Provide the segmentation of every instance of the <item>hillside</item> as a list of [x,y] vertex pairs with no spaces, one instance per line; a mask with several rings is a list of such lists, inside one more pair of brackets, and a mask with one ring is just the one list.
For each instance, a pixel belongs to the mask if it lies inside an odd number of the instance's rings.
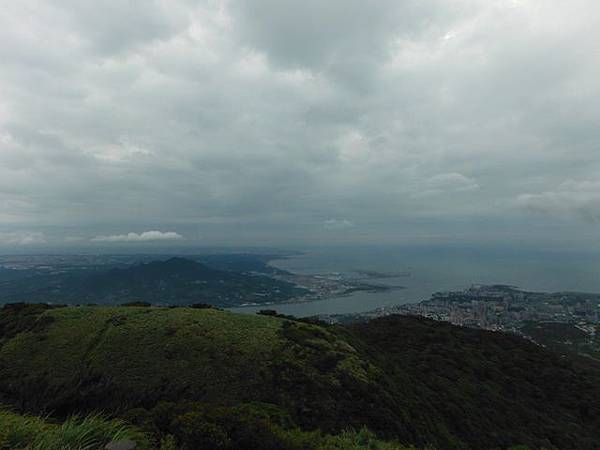
[[[0,409],[0,449],[38,450],[105,450],[108,445],[122,445],[126,442],[136,444],[135,450],[190,450],[194,449],[209,450],[215,448],[214,436],[204,433],[205,438],[200,443],[193,435],[185,437],[195,439],[191,446],[179,443],[172,435],[157,439],[120,419],[109,419],[101,415],[73,416],[61,422]],[[365,429],[357,431],[345,431],[336,435],[329,435],[316,432],[303,432],[298,429],[287,430],[273,425],[269,431],[253,429],[253,435],[247,436],[229,434],[229,442],[221,442],[218,448],[231,448],[236,450],[277,448],[311,450],[416,450],[412,447],[406,447],[396,442],[388,442],[377,439],[372,433]],[[239,427],[240,423],[231,420],[231,425]]]
[[536,342],[544,346],[562,354],[574,354],[594,359],[600,363],[600,326],[595,325],[593,334],[583,330],[580,325],[569,323],[545,322],[535,322],[531,321],[525,323],[521,330],[522,333],[530,337]]
[[134,422],[155,437],[174,435],[182,442],[190,438],[189,430],[206,430],[231,438],[242,430],[251,430],[251,435],[279,436],[277,429],[305,433],[315,430],[335,434],[349,428],[369,428],[381,438],[424,447],[427,443],[439,448],[502,448],[523,443],[535,448],[594,449],[600,441],[600,369],[591,362],[563,358],[516,337],[456,327],[420,319],[392,317],[349,327],[331,327],[270,316],[241,315],[210,309],[122,307],[81,307],[53,308],[37,305],[5,306],[0,315],[0,403],[10,404],[19,411],[40,414],[51,412],[58,417],[101,410]]
[[[183,258],[176,257],[161,261],[135,264],[129,267],[98,268],[90,272],[73,270],[64,273],[42,274],[35,272],[31,276],[15,275],[0,277],[0,303],[19,302],[46,302],[76,304],[117,304],[128,302],[140,301],[165,305],[188,305],[196,303],[205,303],[221,307],[238,306],[244,303],[264,304],[284,301],[306,293],[306,291],[284,281],[279,281],[264,275],[256,275],[228,270],[219,270],[198,262]],[[27,271],[4,271],[10,274]]]

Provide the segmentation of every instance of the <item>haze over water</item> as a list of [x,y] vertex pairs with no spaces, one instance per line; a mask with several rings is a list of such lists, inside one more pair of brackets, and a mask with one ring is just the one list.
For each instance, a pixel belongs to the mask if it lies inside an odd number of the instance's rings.
[[[526,290],[600,292],[600,255],[591,253],[547,250],[531,250],[520,248],[497,248],[442,246],[406,246],[402,247],[386,246],[368,246],[370,247],[317,248],[307,249],[303,254],[271,262],[276,267],[296,273],[313,275],[338,273],[346,274],[356,270],[368,270],[386,273],[409,272],[411,276],[403,276],[395,278],[372,279],[367,282],[405,287],[384,292],[356,292],[346,296],[312,302],[277,305],[272,307],[281,313],[302,316],[359,312],[378,308],[428,299],[434,292],[465,289],[472,284],[510,284]],[[237,311],[252,312],[265,307],[238,308]]]

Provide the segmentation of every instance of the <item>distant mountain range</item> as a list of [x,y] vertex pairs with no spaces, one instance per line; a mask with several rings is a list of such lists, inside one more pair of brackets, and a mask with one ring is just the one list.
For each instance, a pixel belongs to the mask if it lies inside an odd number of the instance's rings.
[[201,303],[222,307],[228,307],[246,304],[267,304],[281,302],[305,294],[306,290],[284,281],[276,280],[259,272],[266,272],[265,265],[251,259],[241,261],[223,258],[216,262],[226,269],[240,267],[260,269],[255,271],[220,270],[186,258],[175,257],[167,260],[135,264],[129,267],[97,268],[90,271],[76,270],[54,273],[3,270],[0,274],[0,303],[19,302],[40,302],[78,304],[118,304],[130,302],[145,302],[164,305],[186,305]]

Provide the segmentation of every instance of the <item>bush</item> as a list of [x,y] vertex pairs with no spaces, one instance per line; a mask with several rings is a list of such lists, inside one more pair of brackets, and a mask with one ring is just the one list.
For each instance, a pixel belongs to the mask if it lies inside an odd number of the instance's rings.
[[121,306],[126,307],[151,307],[151,304],[147,302],[141,301],[130,301],[132,302],[128,302],[121,304]]
[[39,418],[19,415],[8,412],[0,411],[0,449],[52,450],[101,450],[108,443],[114,440],[130,439],[136,442],[140,450],[151,449],[150,445],[143,433],[128,426],[122,420],[111,420],[99,415],[91,415],[86,417],[76,416],[71,417],[61,424],[53,424]]
[[358,432],[352,431],[346,431],[334,436],[326,436],[318,446],[318,450],[410,450],[396,442],[385,442],[378,440],[374,434],[365,428]]
[[231,441],[226,431],[218,425],[209,421],[205,415],[197,412],[190,412],[176,417],[172,423],[173,430],[177,436],[179,443],[189,449],[200,448],[206,450],[214,450],[227,449],[231,448]]
[[195,303],[189,306],[192,308],[197,309],[218,309],[213,305],[205,303]]

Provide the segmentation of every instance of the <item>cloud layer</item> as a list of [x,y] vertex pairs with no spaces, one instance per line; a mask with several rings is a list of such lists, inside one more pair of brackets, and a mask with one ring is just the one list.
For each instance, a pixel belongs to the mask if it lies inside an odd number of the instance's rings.
[[15,232],[0,232],[0,245],[13,246],[28,246],[38,244],[44,244],[46,241],[44,234],[40,232],[35,232],[17,231]]
[[139,242],[162,241],[174,241],[184,239],[181,235],[175,232],[146,231],[138,234],[133,232],[125,234],[119,235],[97,236],[91,239],[92,242]]
[[200,233],[214,243],[265,245],[292,242],[332,242],[331,228],[346,228],[339,238],[358,243],[365,235],[388,243],[423,234],[475,236],[479,231],[501,241],[509,229],[516,234],[560,238],[547,224],[557,219],[573,220],[571,234],[591,227],[598,216],[598,189],[599,176],[600,58],[600,4],[591,0],[509,0],[484,2],[477,0],[378,1],[206,0],[147,1],[23,0],[0,7],[0,231],[4,242],[20,242],[5,236],[42,232],[47,243],[63,243],[71,236],[111,238],[114,229],[174,229],[193,242]]
[[533,194],[523,194],[519,196],[517,201],[518,205],[533,211],[543,213],[550,216],[569,216],[579,218],[591,222],[600,222],[600,181],[576,181],[570,180],[559,185],[556,189]]
[[355,227],[355,224],[353,222],[346,219],[327,219],[329,220],[325,220],[323,225],[325,229],[332,230],[341,230]]

